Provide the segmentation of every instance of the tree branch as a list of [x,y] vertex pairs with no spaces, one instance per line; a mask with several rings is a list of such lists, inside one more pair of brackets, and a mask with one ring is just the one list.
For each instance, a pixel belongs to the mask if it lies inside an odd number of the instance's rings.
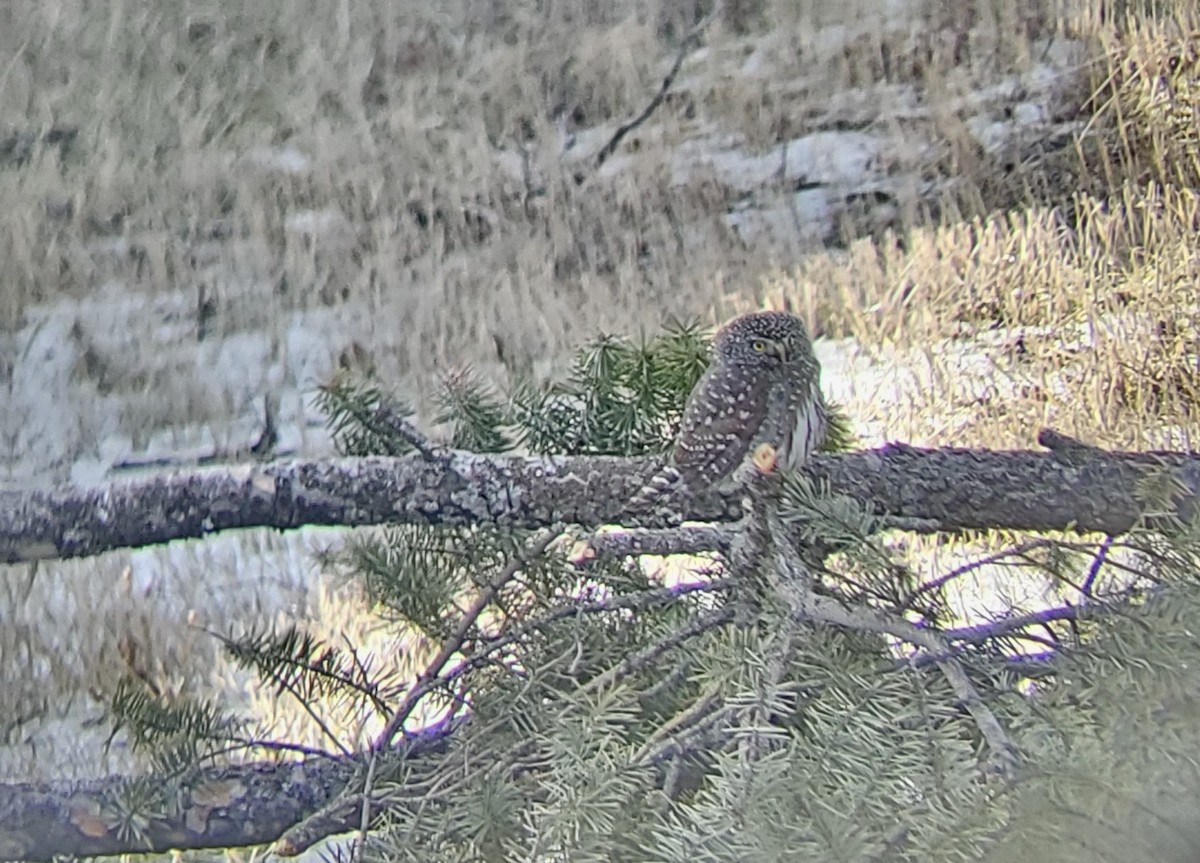
[[[466,524],[491,523],[532,529],[562,523],[591,527],[622,522],[625,506],[658,466],[653,460],[609,457],[517,457],[448,451],[444,458],[428,459],[417,453],[405,457],[292,461],[183,472],[115,483],[102,488],[0,493],[0,563],[92,555],[119,548],[138,547],[238,528],[261,527],[292,529],[307,525],[359,526],[386,523]],[[1175,518],[1190,518],[1200,483],[1200,454],[1087,451],[1067,462],[1055,453],[948,448],[927,450],[892,443],[879,449],[814,457],[806,470],[834,493],[849,495],[881,514],[909,520],[928,530],[1069,530],[1120,535],[1135,525],[1147,509],[1137,492],[1153,476],[1171,480],[1153,485],[1176,489]],[[670,502],[690,520],[731,523],[742,515],[736,494]]]
[[[361,789],[371,752],[347,758],[312,757],[302,762],[266,762],[201,769],[173,781],[118,777],[78,782],[0,784],[0,859],[47,861],[60,856],[93,856],[162,851],[174,848],[222,848],[275,843],[275,852],[293,856],[324,837],[361,828],[364,803],[369,803],[371,818],[422,794],[412,777],[435,772],[453,737],[470,719],[461,716],[404,737],[398,747],[375,751],[393,775],[399,760],[410,777],[398,794],[395,785],[386,797]],[[806,591],[790,543],[780,543],[793,573],[785,582],[799,590],[796,611],[803,619],[889,634],[917,644],[921,651],[895,668],[936,662],[947,665],[963,705],[994,721],[955,664],[953,645],[979,642],[1046,619],[1069,618],[1066,614],[1027,615],[935,634],[869,610],[850,609]],[[609,685],[652,664],[684,641],[733,621],[737,608],[727,604],[696,616],[678,630],[619,662],[588,685],[589,690]],[[537,624],[573,615],[648,607],[689,593],[719,589],[725,582],[652,590],[639,594],[554,609]],[[683,716],[641,753],[652,761],[688,750],[710,738],[712,729],[691,728],[693,721],[719,722],[709,709],[720,705],[714,702]],[[1053,672],[1054,654],[1012,660],[1012,671],[1038,676]],[[505,641],[485,642],[472,656],[487,657]],[[994,739],[1005,740],[992,724],[984,722]],[[144,790],[152,787],[154,799],[147,802]],[[442,676],[442,682],[459,675],[455,672]]]
[[435,657],[430,661],[413,687],[408,690],[373,744],[374,750],[382,750],[390,746],[392,739],[400,730],[422,698],[441,683],[443,669],[453,655],[461,649],[471,629],[477,625],[480,615],[493,602],[500,591],[519,571],[544,552],[557,535],[556,531],[548,530],[530,541],[523,552],[514,556],[502,570],[482,589],[462,616],[452,635],[445,640]]
[[[274,842],[292,826],[336,800],[356,774],[366,767],[366,753],[349,758],[311,758],[301,761],[248,763],[199,769],[172,780],[113,777],[77,782],[0,784],[0,860],[49,861],[56,858],[158,852],[179,849],[244,847]],[[461,722],[447,722],[408,737],[401,746],[387,753],[387,759],[422,759],[440,754]],[[354,821],[343,828],[354,829]]]
[[806,611],[810,620],[861,631],[890,635],[919,647],[927,652],[943,674],[961,705],[973,719],[990,750],[991,767],[1010,775],[1017,763],[1017,751],[999,720],[984,701],[941,635],[935,631],[918,627],[900,618],[887,615],[866,607],[848,608],[833,599],[810,595]]
[[732,541],[732,533],[728,528],[700,525],[660,529],[636,529],[599,532],[576,542],[570,550],[568,558],[573,564],[582,565],[593,559],[642,555],[653,555],[692,554],[727,551]]
[[1070,605],[1058,606],[1024,614],[1007,615],[988,622],[965,627],[943,630],[941,634],[946,641],[958,644],[977,644],[1012,634],[1036,625],[1060,621],[1076,622],[1086,620],[1092,620],[1118,613],[1121,608],[1092,603],[1084,605]]

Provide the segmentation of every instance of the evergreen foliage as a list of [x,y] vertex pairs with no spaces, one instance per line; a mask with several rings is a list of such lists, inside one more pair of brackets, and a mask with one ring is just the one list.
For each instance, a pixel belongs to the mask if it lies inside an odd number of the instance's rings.
[[519,387],[513,396],[510,418],[520,430],[520,441],[530,452],[581,455],[606,454],[632,456],[663,452],[673,439],[688,395],[708,365],[707,341],[695,325],[677,325],[661,335],[636,343],[617,336],[601,336],[578,353],[565,381],[538,384],[530,382]]
[[392,414],[403,417],[411,413],[411,409],[406,403],[389,397],[374,383],[353,384],[344,376],[338,376],[318,392],[318,407],[327,415],[327,422],[338,449],[346,456],[388,455],[398,457],[412,450],[412,444],[396,432],[395,426],[386,420]]
[[[1009,617],[981,627],[953,627],[945,580],[931,583],[896,559],[879,516],[792,475],[774,489],[779,523],[823,550],[809,552],[814,593],[853,613],[865,610],[945,639],[953,660],[868,630],[809,623],[796,613],[771,566],[735,573],[730,556],[714,554],[665,579],[638,560],[605,558],[572,563],[570,536],[498,528],[395,527],[357,535],[323,561],[360,580],[381,617],[409,634],[412,654],[372,666],[296,631],[231,638],[226,649],[283,693],[307,703],[328,702],[404,731],[444,717],[465,717],[442,756],[380,771],[373,790],[394,800],[363,849],[370,859],[437,861],[923,861],[1058,859],[1177,859],[1200,846],[1197,808],[1186,804],[1200,789],[1200,708],[1197,568],[1200,530],[1176,523],[1170,537],[1145,529],[1123,538],[1017,537],[1002,556],[1040,567],[1058,617]],[[520,384],[506,400],[466,374],[447,379],[440,420],[450,425],[449,445],[488,450],[636,455],[664,451],[688,392],[704,368],[706,340],[691,326],[639,343],[604,337],[581,350],[565,382]],[[398,454],[411,448],[396,422],[378,420],[388,401],[377,388],[342,381],[326,390],[325,407],[345,452]],[[229,738],[227,721],[202,709],[165,723],[151,699],[125,699],[117,712],[142,741]],[[1013,778],[989,770],[986,736],[939,663],[957,663],[1023,756]],[[403,662],[424,670],[415,683],[403,684]],[[846,442],[844,422],[832,445]]]
[[129,729],[132,745],[137,749],[148,749],[152,755],[156,772],[168,776],[177,775],[193,764],[226,749],[237,741],[240,722],[213,704],[191,700],[167,703],[134,679],[121,681],[110,701],[113,738],[123,729]]

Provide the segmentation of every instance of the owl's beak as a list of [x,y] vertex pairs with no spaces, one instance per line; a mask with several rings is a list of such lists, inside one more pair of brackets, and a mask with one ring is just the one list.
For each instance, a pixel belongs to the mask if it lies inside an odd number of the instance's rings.
[[772,347],[772,351],[779,359],[783,363],[787,363],[788,353],[788,346],[783,342],[775,342]]

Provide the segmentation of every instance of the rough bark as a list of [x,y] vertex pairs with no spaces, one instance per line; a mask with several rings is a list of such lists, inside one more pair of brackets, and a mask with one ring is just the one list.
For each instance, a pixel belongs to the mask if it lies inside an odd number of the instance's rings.
[[[657,466],[653,461],[605,457],[517,457],[451,452],[442,457],[373,458],[283,462],[178,473],[84,489],[0,493],[0,563],[93,555],[114,549],[145,546],[237,528],[268,527],[291,529],[307,525],[359,526],[386,523],[467,524],[485,522],[532,528],[565,522],[589,527],[623,522],[623,508]],[[809,475],[881,513],[915,523],[919,529],[949,531],[981,529],[1067,530],[1116,534],[1129,530],[1145,512],[1144,491],[1149,485],[1174,494],[1176,515],[1190,516],[1200,481],[1200,456],[1190,454],[1109,452],[1073,444],[1051,434],[1041,436],[1054,451],[994,451],[956,448],[924,449],[894,444],[867,451],[814,457]],[[718,522],[738,519],[741,511],[735,496],[669,502],[687,519]]]
[[148,805],[142,786],[148,781],[117,777],[74,783],[0,785],[0,860],[48,861],[58,857],[80,857],[145,852],[161,852],[176,848],[222,848],[271,843],[298,821],[323,806],[343,790],[355,770],[353,762],[310,760],[275,764],[263,763],[211,768],[177,783],[164,781],[150,793],[159,806]]
[[[288,855],[290,830],[314,814],[336,806],[339,797],[366,767],[369,755],[362,753],[349,758],[308,758],[302,761],[260,762],[204,768],[174,779],[135,778],[116,776],[77,782],[0,784],[0,860],[50,861],[54,859],[168,851],[174,849],[229,848],[268,844],[279,840],[275,852]],[[429,763],[446,752],[450,740],[464,719],[430,726],[387,753],[388,769]],[[335,823],[323,822],[327,835],[356,828],[360,810]]]

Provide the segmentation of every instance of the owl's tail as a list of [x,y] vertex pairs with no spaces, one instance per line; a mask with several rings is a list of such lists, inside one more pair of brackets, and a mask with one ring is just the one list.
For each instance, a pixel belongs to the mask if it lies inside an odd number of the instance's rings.
[[677,470],[669,465],[665,465],[635,494],[626,508],[627,512],[631,514],[642,514],[653,510],[662,499],[681,485],[681,476]]

